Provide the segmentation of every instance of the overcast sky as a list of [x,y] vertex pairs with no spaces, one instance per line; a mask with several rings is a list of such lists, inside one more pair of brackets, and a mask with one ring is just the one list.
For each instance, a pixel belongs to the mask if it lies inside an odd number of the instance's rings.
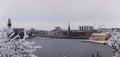
[[13,23],[13,27],[23,27],[27,28],[29,27],[33,27],[37,29],[45,29],[47,30],[52,29],[57,26],[59,26],[65,29],[66,29],[69,21],[71,22],[71,25],[72,29],[78,29],[80,25],[93,25],[99,27],[101,25],[105,26],[106,27],[120,27],[120,0],[0,0],[0,27],[1,27],[5,26],[8,18],[11,18]]

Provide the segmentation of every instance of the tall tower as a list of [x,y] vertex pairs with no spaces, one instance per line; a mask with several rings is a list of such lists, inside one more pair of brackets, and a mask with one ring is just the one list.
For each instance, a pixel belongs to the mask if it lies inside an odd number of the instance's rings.
[[70,27],[70,21],[68,24],[68,33],[67,31],[68,37],[70,37],[70,30],[71,32]]
[[10,28],[11,28],[12,24],[11,23],[11,19],[9,17],[7,26]]

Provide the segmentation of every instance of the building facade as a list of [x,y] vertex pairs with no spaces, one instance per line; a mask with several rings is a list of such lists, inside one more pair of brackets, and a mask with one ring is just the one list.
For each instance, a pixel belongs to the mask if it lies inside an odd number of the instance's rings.
[[13,30],[15,33],[15,35],[19,35],[21,39],[22,38],[25,36],[25,32],[26,33],[24,28],[13,28]]
[[108,40],[111,36],[110,34],[102,33],[93,33],[90,38],[91,39],[93,40],[104,41]]
[[79,26],[79,30],[85,32],[92,32],[93,30],[93,26]]

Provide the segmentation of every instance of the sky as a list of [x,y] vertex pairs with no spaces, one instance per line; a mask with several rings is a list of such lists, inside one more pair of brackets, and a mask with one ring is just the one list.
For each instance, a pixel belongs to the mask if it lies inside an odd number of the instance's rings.
[[59,26],[63,28],[63,29],[67,29],[68,23],[70,22],[72,30],[73,29],[79,29],[79,26],[88,25],[94,26],[98,28],[99,27],[120,27],[120,0],[0,0],[0,27],[5,27],[7,22],[8,18],[11,18],[13,25],[13,27],[17,27],[34,28],[43,30],[50,30],[55,28],[53,27]]

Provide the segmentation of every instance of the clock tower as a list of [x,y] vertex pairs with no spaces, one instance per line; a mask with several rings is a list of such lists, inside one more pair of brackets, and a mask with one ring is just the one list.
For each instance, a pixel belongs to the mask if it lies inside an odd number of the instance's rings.
[[9,17],[7,26],[10,28],[11,28],[12,24],[11,23],[11,19]]

